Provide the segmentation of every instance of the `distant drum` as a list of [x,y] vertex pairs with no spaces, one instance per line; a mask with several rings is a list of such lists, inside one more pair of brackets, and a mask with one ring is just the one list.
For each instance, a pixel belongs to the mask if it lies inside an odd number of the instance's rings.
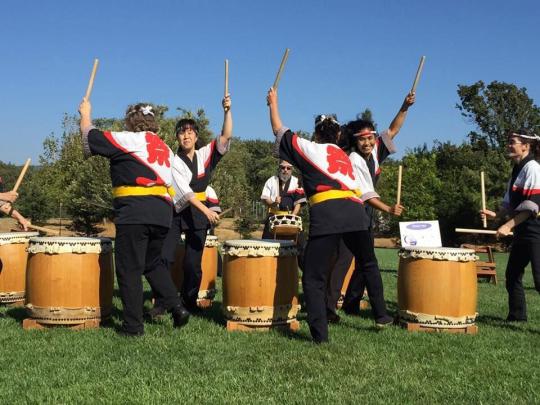
[[475,254],[474,250],[453,248],[420,248],[409,247],[400,249],[399,253],[398,284],[398,302],[400,319],[408,322],[417,323],[424,327],[449,329],[454,328],[462,328],[474,324],[477,316],[477,279],[475,262],[478,258]]
[[0,233],[0,303],[6,304],[18,302],[24,302],[25,296],[26,273],[27,259],[27,248],[31,237],[39,236],[38,232],[11,232],[9,233]]
[[224,243],[223,248],[224,259],[223,270],[223,312],[227,320],[249,326],[269,326],[286,325],[296,321],[296,316],[300,307],[298,303],[298,282],[297,249],[293,241],[258,240],[229,240]]
[[112,244],[111,239],[101,238],[55,237],[36,237],[30,239],[28,250],[27,286],[26,307],[30,317],[40,323],[47,324],[78,324],[90,320],[100,320],[109,316],[112,309],[113,281]]
[[296,241],[298,235],[302,230],[302,219],[300,216],[289,214],[278,214],[270,217],[269,220],[269,227],[270,231],[275,237],[275,239],[291,239]]

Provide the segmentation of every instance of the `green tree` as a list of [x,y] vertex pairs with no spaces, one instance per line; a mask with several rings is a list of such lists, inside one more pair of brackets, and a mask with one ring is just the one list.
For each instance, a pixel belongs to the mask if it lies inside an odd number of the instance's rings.
[[537,131],[540,126],[540,110],[528,96],[525,87],[519,89],[516,85],[502,82],[494,81],[486,86],[482,80],[470,85],[458,85],[458,94],[461,103],[456,105],[462,116],[477,126],[478,131],[471,131],[468,136],[472,143],[484,148],[491,147],[497,147],[503,150],[506,145],[506,135],[509,130],[516,130],[523,126]]

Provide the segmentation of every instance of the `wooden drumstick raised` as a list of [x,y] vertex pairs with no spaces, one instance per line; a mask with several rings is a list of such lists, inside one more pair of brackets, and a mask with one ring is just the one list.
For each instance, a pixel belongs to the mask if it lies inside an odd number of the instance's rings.
[[[455,228],[455,232],[459,233],[463,233],[482,234],[494,235],[498,232],[494,230],[481,229],[477,229],[459,228]],[[513,235],[513,232],[510,232],[509,235]]]
[[397,191],[396,204],[400,206],[401,198],[402,178],[402,165],[399,165],[398,170],[398,178]]
[[[481,192],[482,206],[482,210],[486,210],[486,201],[485,188],[485,184],[484,171],[481,171]],[[484,213],[483,220],[483,227],[486,228],[487,228],[487,218],[485,214]]]
[[229,93],[229,63],[228,59],[225,59],[225,79],[224,84],[225,82],[224,89],[224,97],[226,97]]
[[18,189],[27,171],[30,164],[31,160],[29,157],[26,161],[12,190],[13,192],[17,192]]
[[52,234],[59,235],[60,233],[59,231],[43,227],[31,224],[27,226],[28,228],[32,229],[46,233],[50,233]]
[[291,49],[287,48],[284,54],[278,71],[274,82],[273,86],[272,86],[274,90],[277,90],[281,76],[283,70],[289,55],[290,50]]
[[411,90],[411,93],[414,93],[416,90],[419,80],[421,74],[423,69],[423,67],[425,60],[425,56],[422,56],[420,60],[420,61],[416,74]]
[[93,85],[97,69],[99,62],[100,61],[96,58],[94,61],[93,69],[92,70],[88,85],[85,96],[86,99],[89,100],[93,87]]
[[220,218],[224,215],[231,211],[234,208],[232,207],[226,209],[220,213],[219,214]]

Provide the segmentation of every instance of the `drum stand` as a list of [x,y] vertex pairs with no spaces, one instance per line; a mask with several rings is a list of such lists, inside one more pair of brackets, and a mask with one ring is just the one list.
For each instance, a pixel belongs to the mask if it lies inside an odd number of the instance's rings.
[[55,327],[66,327],[73,330],[92,329],[96,329],[100,327],[101,319],[93,319],[89,320],[81,321],[81,323],[69,324],[62,324],[58,323],[54,324],[46,323],[42,323],[35,319],[31,318],[24,318],[22,325],[23,329],[28,330],[39,329],[39,330],[52,328]]
[[227,331],[245,331],[250,332],[255,331],[259,331],[263,332],[275,329],[294,332],[298,331],[300,328],[300,324],[298,320],[294,320],[291,322],[286,324],[268,325],[249,325],[242,322],[232,321],[228,320],[226,327]]

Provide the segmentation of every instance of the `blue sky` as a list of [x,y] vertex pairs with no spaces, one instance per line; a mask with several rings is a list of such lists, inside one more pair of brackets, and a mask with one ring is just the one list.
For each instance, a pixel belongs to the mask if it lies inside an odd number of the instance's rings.
[[0,161],[20,164],[29,156],[36,164],[45,137],[52,132],[59,134],[63,113],[74,114],[85,91],[94,57],[101,59],[92,98],[94,117],[121,117],[128,104],[144,100],[167,105],[173,110],[177,107],[206,109],[213,130],[218,131],[222,122],[223,60],[230,59],[230,90],[233,102],[234,134],[242,138],[272,139],[265,102],[266,91],[272,84],[284,50],[287,46],[291,52],[279,89],[282,119],[290,128],[311,131],[315,114],[335,112],[341,121],[353,119],[358,112],[369,106],[381,129],[389,124],[411,86],[420,56],[427,56],[423,75],[417,91],[417,101],[396,141],[401,152],[424,143],[431,147],[435,139],[460,143],[474,127],[463,120],[456,108],[458,84],[470,84],[478,80],[511,82],[527,88],[530,98],[540,99],[538,28],[540,3],[536,1],[336,1],[213,1],[131,0],[91,2],[57,0],[7,2],[2,11],[0,51],[3,57],[0,66],[0,115],[3,125],[0,146]]

